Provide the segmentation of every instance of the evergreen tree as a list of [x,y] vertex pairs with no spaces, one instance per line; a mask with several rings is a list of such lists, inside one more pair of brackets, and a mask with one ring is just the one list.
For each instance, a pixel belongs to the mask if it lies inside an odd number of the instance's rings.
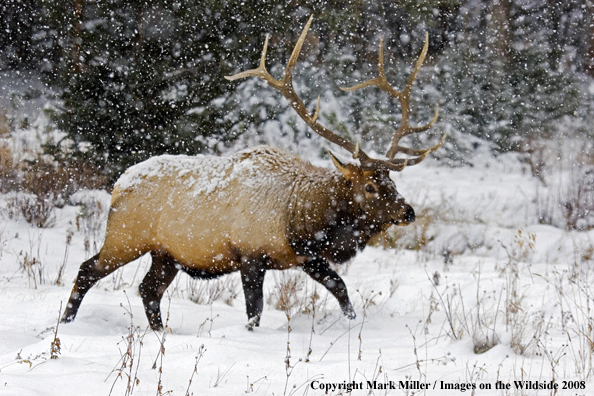
[[34,69],[38,66],[43,56],[43,48],[39,46],[34,36],[40,32],[42,28],[41,23],[41,8],[39,4],[36,0],[5,0],[0,5],[0,70],[13,69],[17,70]]
[[[578,81],[575,71],[568,65],[562,65],[563,49],[568,47],[559,45],[565,38],[559,24],[561,2],[543,2],[535,4],[524,4],[519,1],[515,4],[512,19],[513,45],[510,49],[511,56],[509,81],[513,94],[508,102],[510,125],[518,135],[525,137],[534,137],[552,132],[563,118],[574,114],[580,104]],[[570,12],[565,12],[566,17],[571,18]]]
[[[320,1],[287,7],[280,0],[252,3],[238,0],[222,2],[218,1],[118,0],[107,2],[91,2],[76,0],[72,2],[49,2],[45,3],[52,38],[61,49],[62,57],[46,77],[49,84],[60,92],[60,105],[53,117],[57,128],[65,133],[64,139],[48,149],[55,155],[65,153],[93,161],[114,181],[128,166],[158,154],[196,153],[207,150],[216,151],[248,130],[255,130],[277,105],[264,101],[246,105],[242,96],[233,95],[238,84],[230,83],[222,77],[237,70],[254,67],[258,61],[265,32],[276,32],[268,57],[279,64],[285,64],[300,32],[295,27],[296,18],[305,20],[316,9],[328,22],[322,24],[322,30],[330,25],[337,26],[352,14],[341,0],[329,5]],[[322,42],[320,54],[329,47],[328,42]]]
[[[250,36],[255,30],[250,20],[256,10],[239,1],[146,1],[116,0],[108,2],[88,2],[87,1],[47,3],[50,25],[62,50],[63,57],[47,77],[47,81],[60,92],[61,105],[53,117],[57,127],[67,134],[60,147],[67,143],[73,155],[85,157],[99,165],[113,180],[130,165],[161,153],[196,153],[207,148],[216,149],[214,142],[227,142],[237,136],[228,133],[234,120],[222,116],[235,106],[227,100],[232,87],[222,77],[231,71],[231,64],[242,64],[259,56],[254,44],[259,37]],[[267,12],[273,13],[271,20],[286,21],[273,3],[269,3]]]
[[255,79],[229,84],[222,76],[257,66],[265,32],[272,34],[267,60],[268,69],[279,79],[304,22],[312,12],[316,18],[296,71],[296,83],[305,103],[313,105],[318,94],[328,101],[339,99],[340,106],[322,106],[321,121],[350,138],[370,142],[369,147],[382,153],[400,117],[399,102],[372,88],[347,94],[337,89],[376,76],[379,36],[383,33],[388,79],[396,87],[403,87],[423,44],[424,32],[430,31],[429,57],[413,88],[412,123],[430,120],[436,102],[442,106],[436,132],[444,131],[455,137],[446,144],[451,156],[472,150],[464,133],[495,143],[498,150],[516,149],[526,137],[549,131],[564,117],[585,114],[578,73],[589,66],[578,48],[588,48],[590,31],[579,24],[585,17],[587,0],[561,2],[550,0],[434,0],[420,4],[411,0],[369,2],[341,0],[292,1],[270,0],[259,2],[204,0],[114,0],[107,2],[40,0],[48,23],[40,43],[61,57],[47,57],[53,66],[45,79],[59,93],[60,103],[54,117],[57,128],[66,133],[64,140],[54,147],[54,153],[65,152],[98,164],[113,181],[128,166],[154,155],[216,151],[246,132],[252,144],[271,132],[294,145],[311,132],[287,112],[281,96]]
[[571,43],[581,34],[576,26],[582,15],[583,7],[579,6],[580,1],[564,3],[554,1],[494,0],[489,2],[469,1],[460,14],[458,33],[451,46],[438,61],[439,75],[437,79],[438,90],[444,98],[444,114],[454,129],[465,132],[494,143],[495,148],[502,151],[518,149],[527,138],[541,138],[549,135],[565,117],[573,117],[589,102],[580,91],[581,78],[577,72],[578,56],[572,53]]

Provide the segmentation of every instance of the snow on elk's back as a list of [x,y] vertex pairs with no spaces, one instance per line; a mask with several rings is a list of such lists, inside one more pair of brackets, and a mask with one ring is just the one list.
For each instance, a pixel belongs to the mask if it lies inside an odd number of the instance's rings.
[[[143,162],[130,167],[116,182],[114,190],[114,197],[122,192],[132,190],[141,184],[149,183],[165,178],[178,181],[190,189],[194,197],[205,194],[207,195],[216,192],[222,193],[225,187],[232,181],[236,179],[248,188],[271,182],[270,178],[274,174],[292,173],[297,164],[313,167],[290,154],[281,150],[267,146],[256,146],[256,147],[240,151],[229,157],[221,157],[205,155],[188,156],[184,155],[163,155],[151,158]],[[273,173],[261,172],[265,169]]]
[[194,189],[195,196],[202,193],[211,193],[218,187],[224,187],[228,181],[228,170],[232,167],[234,160],[232,157],[219,157],[200,155],[195,156],[175,155],[164,155],[151,158],[130,168],[120,177],[114,188],[120,191],[131,190],[146,181],[157,180],[164,178],[170,178],[180,180],[184,180],[183,183]]

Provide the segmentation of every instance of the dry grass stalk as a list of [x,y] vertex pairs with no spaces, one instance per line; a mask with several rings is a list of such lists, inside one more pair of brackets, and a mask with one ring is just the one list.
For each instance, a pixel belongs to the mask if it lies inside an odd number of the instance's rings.
[[67,262],[69,253],[70,245],[72,240],[73,234],[73,230],[69,229],[66,236],[66,241],[64,257],[60,266],[58,270],[58,274],[55,283],[58,287],[62,285],[62,278]]
[[189,293],[189,299],[199,305],[210,305],[214,302],[221,299],[228,305],[232,305],[234,300],[238,297],[238,281],[236,277],[228,275],[218,279],[205,280],[190,278],[189,277],[187,285]]
[[128,327],[128,332],[127,336],[122,338],[118,345],[123,343],[126,348],[119,361],[119,367],[114,368],[111,373],[117,372],[109,394],[111,396],[115,386],[119,379],[126,379],[126,386],[124,395],[128,396],[132,394],[136,385],[140,383],[138,376],[138,371],[140,363],[143,340],[146,333],[142,334],[139,326],[134,325],[130,302],[126,294],[125,294],[128,301],[128,308],[125,308],[123,304],[119,305],[124,309],[126,314],[130,317],[130,323]]
[[362,359],[362,332],[365,321],[367,317],[367,312],[370,306],[376,305],[374,299],[378,296],[382,295],[381,291],[376,293],[372,290],[368,296],[364,297],[362,293],[358,291],[359,295],[360,295],[363,302],[363,319],[362,319],[358,336],[359,343],[358,360],[361,361]]
[[105,209],[99,200],[90,200],[90,201],[82,203],[80,210],[76,217],[76,226],[78,231],[82,231],[84,238],[85,258],[89,258],[97,253],[99,249],[98,244],[103,240],[103,230],[107,214]]
[[190,396],[190,387],[191,387],[194,376],[194,375],[198,373],[197,370],[198,364],[200,360],[203,356],[206,351],[204,344],[202,344],[199,349],[198,353],[195,359],[195,363],[193,371],[189,380],[189,381],[185,396]]
[[303,302],[300,298],[301,291],[304,289],[306,281],[305,280],[302,273],[298,272],[292,271],[294,273],[286,272],[275,273],[275,280],[276,285],[267,302],[276,309],[285,312],[288,316],[298,311],[302,311]]
[[54,337],[53,341],[51,342],[50,353],[50,358],[53,359],[57,359],[59,354],[61,353],[61,342],[57,335],[62,311],[62,304],[61,302],[60,307],[58,314],[58,318],[57,323],[55,328]]

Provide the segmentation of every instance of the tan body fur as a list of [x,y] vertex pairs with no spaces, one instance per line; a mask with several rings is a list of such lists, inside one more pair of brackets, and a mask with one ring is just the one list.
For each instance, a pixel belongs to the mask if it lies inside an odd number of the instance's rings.
[[[105,242],[99,257],[99,266],[120,266],[150,251],[165,251],[183,266],[215,273],[227,273],[239,269],[241,257],[267,257],[267,269],[285,269],[303,263],[307,257],[297,255],[290,245],[287,235],[298,233],[305,237],[314,235],[323,228],[324,209],[332,209],[332,197],[343,195],[330,191],[329,184],[341,189],[346,189],[344,177],[334,170],[319,168],[279,150],[263,146],[235,154],[232,158],[186,157],[183,162],[195,162],[193,173],[179,167],[179,157],[162,156],[148,160],[159,163],[149,167],[144,163],[130,169],[116,185],[113,192]],[[207,161],[208,167],[214,159],[230,167],[225,170],[222,165],[219,184],[206,190],[195,185],[206,176],[194,173],[200,170],[200,163]],[[128,180],[132,173],[136,182]]]

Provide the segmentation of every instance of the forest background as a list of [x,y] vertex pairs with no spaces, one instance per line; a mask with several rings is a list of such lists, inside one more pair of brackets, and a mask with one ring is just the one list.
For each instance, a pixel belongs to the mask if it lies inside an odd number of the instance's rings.
[[[401,112],[396,101],[370,89],[346,94],[338,89],[376,75],[379,36],[384,35],[388,80],[401,87],[423,45],[424,31],[429,33],[429,56],[413,91],[413,121],[422,123],[431,118],[436,102],[441,107],[434,140],[444,131],[449,136],[444,149],[435,154],[454,166],[470,162],[470,152],[480,147],[496,153],[514,150],[534,156],[544,140],[580,136],[588,142],[594,133],[594,3],[589,0],[433,0],[421,2],[409,0],[365,2],[360,0],[295,1],[131,0],[96,1],[74,0],[5,0],[0,7],[0,71],[14,77],[35,80],[26,90],[3,101],[3,137],[33,121],[17,109],[29,100],[41,99],[50,122],[44,124],[43,156],[21,155],[31,163],[27,168],[39,178],[49,173],[54,196],[62,199],[80,187],[109,187],[128,166],[159,154],[221,153],[237,144],[271,143],[296,151],[312,138],[306,126],[289,113],[280,95],[257,81],[230,83],[222,77],[257,65],[266,32],[272,35],[267,62],[272,73],[279,77],[304,23],[312,12],[316,18],[298,66],[297,89],[313,109],[316,95],[321,95],[324,103],[339,101],[341,111],[337,115],[336,106],[322,107],[322,123],[351,139],[361,139],[369,150],[383,151]],[[39,190],[39,183],[27,182],[17,166],[8,166],[3,155],[2,190],[22,189]],[[533,171],[538,174],[538,163],[533,163]]]

